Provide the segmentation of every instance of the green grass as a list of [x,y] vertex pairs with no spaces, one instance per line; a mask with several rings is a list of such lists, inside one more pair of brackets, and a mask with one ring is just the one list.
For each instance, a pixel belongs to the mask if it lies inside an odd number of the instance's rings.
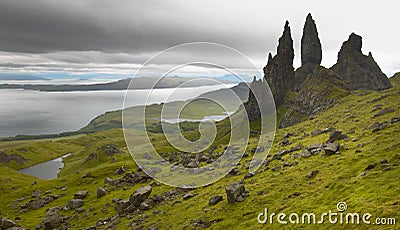
[[[293,158],[296,152],[286,155],[282,161],[275,160],[270,162],[267,168],[263,166],[261,171],[252,178],[245,179],[244,185],[251,195],[241,203],[227,204],[225,188],[228,184],[241,180],[247,172],[248,165],[252,158],[250,151],[256,147],[257,138],[251,136],[247,150],[250,155],[242,159],[241,164],[237,167],[240,172],[238,176],[223,179],[209,186],[190,191],[197,195],[189,200],[183,200],[182,196],[136,215],[131,219],[124,217],[119,218],[118,229],[128,229],[132,220],[143,219],[144,230],[154,225],[161,229],[171,229],[194,228],[192,221],[200,219],[207,221],[222,219],[211,225],[211,229],[260,229],[264,228],[281,229],[315,229],[398,229],[399,223],[395,226],[355,225],[337,225],[325,224],[316,226],[302,225],[281,225],[277,223],[261,225],[257,223],[257,215],[266,208],[271,212],[299,213],[306,212],[314,212],[318,215],[329,210],[336,211],[336,203],[343,201],[347,203],[349,212],[369,212],[375,217],[394,217],[400,222],[400,167],[399,123],[390,124],[391,117],[400,117],[400,108],[398,104],[400,100],[400,78],[391,78],[395,88],[381,92],[367,91],[356,91],[340,99],[335,106],[320,114],[314,120],[308,120],[287,128],[277,130],[276,137],[268,159],[278,152],[296,145],[308,146],[313,143],[324,143],[329,137],[329,132],[312,137],[303,135],[318,129],[330,128],[341,129],[349,135],[348,139],[338,141],[343,148],[340,155],[324,156],[322,152],[308,158]],[[109,193],[100,199],[96,197],[96,187],[103,187],[104,177],[119,178],[113,173],[121,165],[134,172],[137,167],[127,150],[121,129],[118,128],[63,138],[27,141],[0,142],[0,149],[8,153],[18,153],[28,159],[26,167],[71,152],[72,156],[65,159],[65,166],[61,171],[57,179],[47,181],[20,174],[14,170],[22,167],[14,165],[1,166],[0,199],[1,215],[13,219],[17,216],[21,218],[20,224],[33,230],[43,218],[46,208],[66,205],[76,191],[85,189],[89,190],[89,197],[85,199],[84,212],[62,211],[62,215],[75,217],[70,220],[72,229],[81,229],[94,225],[98,219],[116,216],[111,199],[119,197],[125,199],[136,189],[152,182],[132,186],[120,187],[107,186]],[[16,199],[23,197],[28,201],[34,188],[42,191],[53,190],[52,194],[66,194],[45,207],[25,213],[17,212],[21,209],[10,207]],[[217,148],[216,152],[221,153],[229,137],[229,123],[225,121],[218,124],[218,141],[214,144]],[[154,145],[162,152],[175,151],[160,133],[151,133],[149,138],[155,138]],[[126,153],[115,155],[116,162],[111,164],[110,157],[101,152],[100,147],[111,143],[116,145]],[[376,104],[394,108],[395,112],[374,118]],[[373,133],[369,128],[374,122],[389,122],[387,128]],[[95,121],[102,125],[113,121],[117,122],[118,112],[113,112],[106,115],[107,119]],[[222,195],[225,200],[212,207],[208,207],[208,199],[214,195]],[[175,189],[166,185],[154,186],[152,195],[158,194]],[[293,162],[297,160],[299,165],[272,171],[271,169],[286,162]],[[286,133],[295,133],[288,139],[294,143],[288,146],[279,145]],[[185,136],[193,139],[198,138],[198,130],[187,130]],[[98,153],[98,160],[83,163],[90,153]],[[384,165],[379,162],[385,158],[393,170],[383,171]],[[318,174],[312,180],[306,177],[312,170],[319,170]],[[376,167],[361,176],[367,166],[376,163]],[[100,211],[106,202],[111,204],[106,213]],[[95,178],[81,178],[89,171]],[[66,192],[56,188],[62,185],[67,186]],[[160,210],[161,214],[152,214],[156,210]],[[87,212],[91,206],[96,211]],[[28,152],[21,152],[21,148],[25,148]],[[266,194],[256,195],[262,190]],[[254,122],[252,130],[258,126]],[[357,148],[362,152],[356,153]],[[32,185],[33,180],[38,184]],[[109,120],[110,115],[115,118]]]

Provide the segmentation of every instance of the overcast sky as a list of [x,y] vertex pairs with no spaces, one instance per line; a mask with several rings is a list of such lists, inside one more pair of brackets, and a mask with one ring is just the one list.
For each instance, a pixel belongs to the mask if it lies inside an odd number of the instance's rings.
[[[323,49],[322,65],[330,67],[336,62],[337,54],[343,41],[347,40],[350,33],[355,32],[363,37],[363,53],[371,52],[383,71],[389,76],[400,70],[400,62],[398,56],[400,52],[400,31],[398,27],[398,1],[351,1],[347,0],[331,1],[314,0],[310,1],[222,0],[175,0],[171,1],[159,0],[128,0],[124,1],[110,0],[0,0],[0,74],[44,74],[50,76],[77,75],[110,76],[122,77],[132,75],[149,57],[169,47],[183,43],[201,41],[221,43],[238,50],[247,56],[261,69],[265,65],[268,52],[275,53],[278,39],[281,35],[285,20],[289,20],[295,47],[295,68],[300,66],[300,44],[301,34],[306,15],[311,12],[316,21]],[[191,54],[179,53],[162,63],[155,63],[154,69],[181,63],[188,55],[194,56],[215,55],[226,68],[240,68],[241,64],[238,60],[210,51],[205,52],[200,49]],[[207,68],[199,69],[195,71],[207,71]]]

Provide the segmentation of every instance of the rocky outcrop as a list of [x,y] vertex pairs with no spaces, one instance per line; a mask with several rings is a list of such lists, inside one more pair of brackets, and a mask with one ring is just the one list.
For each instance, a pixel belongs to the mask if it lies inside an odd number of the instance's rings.
[[7,164],[11,163],[10,162],[10,161],[14,161],[19,165],[24,165],[24,164],[26,160],[24,157],[18,154],[7,154],[4,152],[0,150],[0,163]]
[[269,55],[267,64],[264,68],[264,77],[268,83],[271,89],[272,94],[273,94],[276,106],[283,105],[286,93],[288,90],[292,89],[294,82],[294,73],[293,62],[294,56],[293,41],[291,35],[290,27],[288,22],[286,22],[284,29],[283,35],[279,38],[279,44],[277,49],[277,53],[273,58],[271,52]]
[[309,118],[315,117],[318,112],[325,110],[333,106],[338,99],[348,94],[348,92],[344,83],[336,73],[323,67],[317,67],[309,77],[301,84],[300,89],[291,107],[279,123],[279,127],[287,127]]
[[387,89],[392,87],[390,82],[386,75],[382,72],[380,68],[373,58],[371,53],[367,56],[363,54],[361,50],[362,46],[362,37],[353,33],[349,37],[349,39],[343,43],[338,55],[338,61],[331,69],[341,76],[345,82],[348,86],[350,90],[380,90]]
[[322,58],[322,50],[320,40],[318,36],[318,33],[315,22],[312,17],[311,14],[308,14],[306,20],[303,30],[303,35],[301,41],[301,56],[302,66],[310,64],[313,65],[320,65]]
[[254,94],[258,84],[260,84],[260,83],[254,76],[254,78],[251,84],[250,85],[249,96],[247,102],[244,103],[244,106],[248,115],[249,121],[255,121],[260,118],[261,115],[257,100]]

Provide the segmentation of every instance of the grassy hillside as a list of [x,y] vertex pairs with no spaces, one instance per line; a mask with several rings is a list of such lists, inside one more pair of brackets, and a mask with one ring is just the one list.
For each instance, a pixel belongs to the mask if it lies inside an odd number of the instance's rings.
[[[106,177],[117,179],[123,177],[114,173],[122,165],[130,172],[136,172],[137,168],[127,150],[121,129],[113,129],[64,138],[30,141],[0,142],[0,149],[8,154],[15,153],[23,155],[27,160],[24,166],[12,164],[1,165],[0,196],[1,215],[10,219],[20,218],[17,224],[33,229],[43,220],[47,207],[64,207],[78,190],[89,190],[89,196],[84,199],[84,210],[61,210],[60,215],[68,217],[72,229],[82,229],[99,224],[100,229],[109,226],[114,226],[118,229],[150,229],[188,229],[208,227],[215,229],[259,229],[263,228],[284,229],[309,229],[310,225],[281,225],[277,223],[261,225],[257,221],[257,215],[266,208],[271,212],[299,213],[308,212],[322,213],[330,210],[335,211],[337,202],[347,202],[349,212],[368,212],[373,215],[371,221],[376,217],[394,217],[400,222],[400,163],[399,122],[393,119],[400,117],[400,77],[391,78],[394,88],[382,92],[368,91],[355,91],[339,100],[335,106],[309,120],[278,131],[266,164],[252,177],[244,178],[258,140],[256,136],[251,136],[247,150],[247,154],[236,168],[237,172],[209,186],[190,190],[179,189],[159,184],[153,180],[131,184],[110,185],[103,183]],[[112,199],[118,198],[127,199],[136,189],[151,184],[153,188],[150,198],[160,195],[164,201],[153,204],[151,209],[117,216]],[[65,166],[61,171],[57,179],[47,181],[20,174],[14,170],[62,155],[69,152],[73,154],[64,160]],[[329,132],[316,132],[327,128],[341,131],[348,136],[338,141],[341,147],[340,152],[326,157],[323,151],[308,157],[299,156],[309,145],[325,143],[329,138]],[[19,206],[31,199],[32,190],[49,191],[49,194],[55,194],[59,197],[38,210],[25,210]],[[245,188],[250,192],[243,202],[228,203],[225,193],[225,186],[244,179]],[[399,223],[394,226],[358,225],[324,224],[310,227],[321,229],[398,229]],[[219,155],[224,149],[224,144],[229,134],[229,125],[224,122],[219,124],[218,141],[215,145],[214,155]],[[150,139],[167,155],[174,151],[160,133],[150,133]],[[106,115],[107,119],[97,119],[98,124],[104,125],[119,122],[120,113],[114,112]],[[208,205],[209,198],[215,195],[221,195],[224,200],[213,206]],[[108,193],[100,199],[96,197],[96,187],[104,187]],[[284,155],[279,160],[278,153],[297,146],[301,149]],[[107,152],[107,146],[111,144],[122,150],[113,155]],[[189,138],[196,138],[198,133],[194,130],[184,133]],[[97,154],[97,160],[87,160],[90,154]],[[196,196],[189,199],[183,198],[188,192]],[[288,142],[282,144],[285,135]],[[389,113],[378,114],[383,110]],[[83,178],[88,172],[91,176]],[[25,200],[16,202],[20,197]]]

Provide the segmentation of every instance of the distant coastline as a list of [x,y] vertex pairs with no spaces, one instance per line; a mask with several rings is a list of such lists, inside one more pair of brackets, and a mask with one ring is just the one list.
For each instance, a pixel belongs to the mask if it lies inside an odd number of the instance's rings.
[[[107,83],[87,84],[62,84],[58,85],[54,84],[0,84],[0,89],[19,89],[41,91],[47,92],[70,91],[92,91],[115,90],[126,90],[131,82],[132,78],[128,78],[112,82]],[[227,80],[212,81],[207,79],[201,80],[191,81],[189,84],[185,83],[192,79],[188,78],[180,77],[172,77],[164,78],[156,84],[155,84],[159,79],[155,77],[147,77],[145,78],[138,78],[134,79],[134,84],[129,87],[129,89],[147,89],[156,88],[160,89],[165,88],[173,88],[178,87],[184,83],[188,85],[185,87],[194,87],[207,86],[214,85],[222,83],[227,84],[231,84],[235,82]]]

